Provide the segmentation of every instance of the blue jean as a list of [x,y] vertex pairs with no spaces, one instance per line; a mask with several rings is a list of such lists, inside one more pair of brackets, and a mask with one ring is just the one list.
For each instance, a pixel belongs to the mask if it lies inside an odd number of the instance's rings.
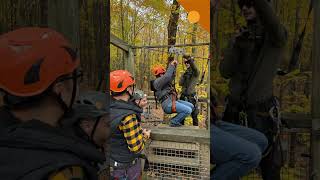
[[258,166],[262,158],[262,154],[265,150],[267,148],[268,142],[267,138],[261,133],[256,130],[233,124],[222,121],[218,121],[215,125],[211,125],[211,157],[213,158],[213,162],[216,164],[216,168],[211,176],[211,180],[236,180],[245,175]]
[[[185,101],[181,100],[177,100],[176,103],[176,110],[177,114],[173,119],[172,117],[171,123],[177,125],[181,124],[181,123],[186,117],[192,113],[194,107],[192,103]],[[172,114],[172,102],[170,101],[162,108],[164,108],[164,112],[168,114]]]

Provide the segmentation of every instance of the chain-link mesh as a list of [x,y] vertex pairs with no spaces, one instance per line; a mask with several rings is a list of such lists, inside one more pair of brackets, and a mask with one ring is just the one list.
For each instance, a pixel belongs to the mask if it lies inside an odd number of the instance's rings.
[[[284,166],[281,171],[281,180],[308,180],[310,176],[310,130],[292,129],[291,131],[287,130],[281,133],[281,137],[282,143]],[[257,169],[251,173],[246,177],[242,178],[242,180],[262,180],[260,173],[260,169]]]
[[165,141],[152,141],[147,148],[146,152],[148,157],[149,164],[149,168],[146,173],[149,179],[205,179],[209,179],[209,170],[210,166],[209,157],[209,144],[189,143],[184,143]]

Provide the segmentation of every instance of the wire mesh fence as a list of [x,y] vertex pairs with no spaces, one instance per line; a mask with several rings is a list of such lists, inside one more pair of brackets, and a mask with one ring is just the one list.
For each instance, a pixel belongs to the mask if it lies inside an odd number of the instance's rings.
[[[310,149],[311,135],[310,130],[306,129],[287,129],[281,133],[282,145],[283,154],[284,166],[281,171],[281,180],[308,180],[310,176],[310,165],[311,161],[310,154],[311,154]],[[262,180],[262,179],[259,167],[247,176],[241,179],[244,180]]]
[[210,173],[209,144],[191,143],[184,143],[165,141],[152,141],[148,147],[146,152],[148,157],[149,163],[149,168],[147,172],[147,179],[188,179],[192,180],[201,179],[209,179]]

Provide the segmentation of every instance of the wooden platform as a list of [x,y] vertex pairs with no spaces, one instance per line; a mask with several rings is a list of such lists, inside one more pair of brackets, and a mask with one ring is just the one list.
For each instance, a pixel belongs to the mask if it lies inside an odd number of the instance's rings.
[[208,130],[202,129],[197,128],[199,127],[190,126],[174,127],[170,127],[167,125],[162,124],[154,128],[151,128],[151,139],[154,140],[166,141],[183,142],[195,143],[196,142],[206,144],[210,144],[210,133]]

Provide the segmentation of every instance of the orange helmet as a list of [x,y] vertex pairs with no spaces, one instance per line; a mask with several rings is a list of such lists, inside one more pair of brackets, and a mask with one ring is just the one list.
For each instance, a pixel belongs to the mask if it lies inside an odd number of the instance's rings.
[[52,29],[44,28],[29,27],[27,28],[23,28],[9,32],[0,36],[0,89],[2,89],[9,94],[21,97],[25,97],[34,96],[43,93],[53,83],[57,80],[59,76],[70,74],[76,70],[80,63],[80,61],[77,57],[76,52],[72,50],[71,46],[65,38],[60,34]]
[[135,81],[131,73],[125,70],[115,70],[110,73],[110,90],[113,92],[119,93],[125,91],[129,86],[134,85]]
[[152,70],[153,75],[157,76],[157,75],[165,73],[166,71],[164,67],[160,65],[157,65],[153,67]]

